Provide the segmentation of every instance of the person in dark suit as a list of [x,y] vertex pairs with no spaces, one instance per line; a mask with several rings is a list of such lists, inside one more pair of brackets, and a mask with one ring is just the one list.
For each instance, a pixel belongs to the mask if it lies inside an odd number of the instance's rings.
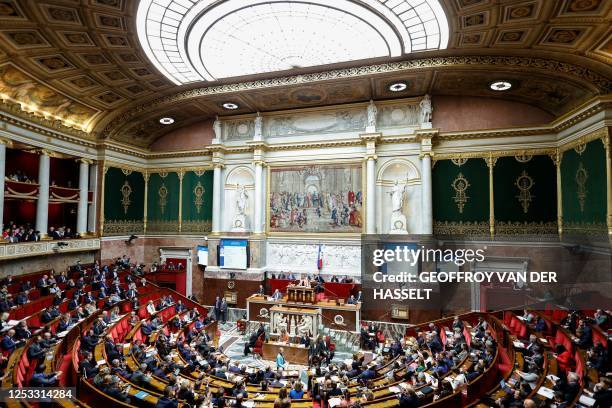
[[144,335],[149,336],[154,330],[149,319],[147,319],[141,326],[141,330]]
[[118,349],[117,345],[114,343],[113,338],[111,335],[107,335],[109,336],[106,336],[105,345],[105,349],[107,357],[107,359],[111,361],[115,359],[119,359],[121,358],[121,354]]
[[42,313],[40,318],[41,322],[45,324],[50,322],[54,319],[53,318],[51,310],[51,306],[44,311]]
[[25,304],[29,301],[28,300],[27,292],[18,292],[20,293],[16,296],[15,303],[20,306]]
[[215,301],[214,308],[215,320],[219,321],[221,316],[221,307],[222,303],[220,298],[221,297],[217,296]]
[[144,386],[149,383],[151,379],[147,374],[149,370],[147,364],[143,364],[135,371],[134,371],[130,378],[130,381],[136,385],[140,386]]
[[28,349],[27,354],[27,355],[30,360],[30,361],[35,360],[41,360],[44,358],[46,351],[47,350],[43,348],[42,344],[42,340],[40,336],[37,336],[37,340],[33,342]]
[[81,349],[87,352],[91,352],[93,353],[95,347],[98,343],[98,337],[94,335],[94,331],[90,329],[85,336],[83,336],[81,343]]
[[33,335],[27,326],[27,324],[25,321],[21,321],[15,328],[15,340],[17,341],[24,340],[29,338]]
[[36,286],[40,291],[42,296],[44,296],[48,295],[48,285],[49,287],[48,281],[48,277],[47,275],[43,275],[43,277],[39,279],[36,285]]
[[91,352],[85,352],[85,358],[79,362],[79,372],[87,378],[93,378],[98,372],[98,368],[96,363]]
[[576,332],[578,338],[577,345],[581,348],[588,348],[592,346],[592,330],[585,320],[580,320],[577,327]]
[[228,310],[228,306],[227,302],[225,298],[223,298],[221,302],[221,319],[222,323],[226,324]]
[[58,382],[58,378],[61,376],[62,372],[60,371],[53,373],[49,374],[45,374],[45,364],[40,364],[36,366],[35,372],[30,380],[29,385],[31,387],[52,387],[56,386]]
[[68,310],[72,311],[73,310],[77,309],[79,306],[79,297],[76,293],[72,296],[74,297],[69,301],[68,306]]
[[12,300],[11,299],[11,295],[9,294],[4,298],[0,299],[0,313],[2,313],[9,312],[14,305]]
[[9,353],[9,354],[13,352],[18,345],[18,343],[15,339],[15,330],[11,329],[7,332],[7,333],[2,340],[0,344],[2,349],[3,350]]
[[171,386],[167,386],[164,390],[164,396],[161,398],[159,398],[155,408],[178,408],[178,402],[175,396],[175,391]]

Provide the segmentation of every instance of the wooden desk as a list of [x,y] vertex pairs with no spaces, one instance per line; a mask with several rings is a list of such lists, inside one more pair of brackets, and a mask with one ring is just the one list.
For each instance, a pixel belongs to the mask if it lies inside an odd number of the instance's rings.
[[277,301],[271,300],[264,296],[258,295],[251,295],[247,300],[247,320],[270,323],[270,309],[276,305],[291,306],[297,306],[301,308],[321,311],[321,322],[325,327],[335,330],[345,330],[353,332],[359,332],[360,328],[359,324],[361,319],[361,304],[341,304],[337,305],[334,301],[321,301],[314,304],[302,303],[298,305],[288,302],[286,298]]
[[284,356],[286,361],[293,364],[308,365],[308,357],[309,351],[306,347],[284,343],[270,342],[264,342],[262,350],[262,357],[266,360],[275,361],[280,348],[284,348]]
[[287,285],[287,296],[289,302],[306,303],[315,304],[315,296],[314,289],[310,287],[301,286],[293,285]]

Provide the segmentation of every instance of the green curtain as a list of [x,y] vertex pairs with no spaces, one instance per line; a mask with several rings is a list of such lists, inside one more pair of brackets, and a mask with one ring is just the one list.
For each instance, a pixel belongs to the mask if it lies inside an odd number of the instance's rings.
[[169,172],[167,173],[154,173],[150,174],[148,189],[147,212],[147,232],[168,233],[178,233],[179,229],[179,175],[175,172]]
[[549,156],[543,155],[516,157],[512,156],[499,158],[494,168],[494,193],[495,227],[496,234],[515,234],[528,233],[553,234],[557,233],[556,176],[556,169],[553,161]]
[[607,210],[606,183],[606,163],[605,148],[601,140],[597,139],[577,148],[564,151],[561,166],[563,217],[564,231],[572,232],[597,233],[606,231],[606,214]]
[[189,171],[184,174],[183,182],[182,205],[182,232],[187,233],[207,233],[211,231],[212,223],[212,204],[213,182],[213,171]]
[[476,158],[465,161],[440,160],[436,162],[432,172],[433,207],[434,225],[435,233],[444,235],[461,234],[488,234],[489,204],[489,191],[488,168],[484,159]]
[[135,233],[142,233],[144,230],[144,177],[142,173],[137,171],[126,170],[114,167],[110,167],[106,170],[104,185],[104,235],[123,235]]

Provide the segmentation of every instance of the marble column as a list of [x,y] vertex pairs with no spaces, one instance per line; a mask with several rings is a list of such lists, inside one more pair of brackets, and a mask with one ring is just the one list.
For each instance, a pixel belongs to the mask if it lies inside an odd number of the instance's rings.
[[39,156],[39,171],[38,176],[39,190],[39,194],[37,202],[36,223],[36,230],[40,232],[41,238],[46,238],[48,231],[48,217],[49,195],[50,164],[50,158],[48,152],[42,149]]
[[424,154],[421,159],[421,164],[422,208],[422,233],[428,235],[433,234],[433,217],[432,194],[432,171],[431,154]]
[[371,155],[367,158],[366,169],[366,207],[367,211],[366,216],[366,234],[376,234],[376,176],[375,172],[376,160],[376,155]]
[[263,165],[261,161],[257,161],[254,163],[255,167],[255,198],[253,226],[253,234],[259,234],[263,232],[262,212],[263,204]]
[[7,142],[3,139],[0,139],[0,231],[4,231],[3,218],[4,198],[5,178],[6,156],[6,146]]
[[213,200],[212,229],[212,233],[219,233],[221,229],[221,194],[223,193],[222,182],[222,164],[215,164],[214,168],[213,189]]
[[557,224],[558,234],[560,238],[563,234],[563,216],[562,185],[562,173],[561,169],[562,157],[563,156],[562,152],[557,151],[553,158],[555,164],[556,170],[556,181],[557,203]]
[[89,185],[89,190],[92,191],[93,196],[92,199],[91,204],[88,204],[88,232],[95,234],[97,231],[96,222],[97,206],[98,198],[98,166],[95,162],[90,166]]
[[607,219],[608,235],[609,241],[612,245],[612,144],[610,132],[612,131],[611,128],[608,128],[608,134],[601,140],[604,144],[606,154],[605,158],[606,160],[606,164],[607,198]]
[[79,198],[77,214],[77,233],[82,236],[87,235],[88,203],[89,181],[89,161],[81,158],[79,165]]
[[497,159],[490,154],[488,158],[485,159],[489,170],[489,229],[491,238],[493,238],[495,234],[495,222],[494,199],[494,167],[496,163]]

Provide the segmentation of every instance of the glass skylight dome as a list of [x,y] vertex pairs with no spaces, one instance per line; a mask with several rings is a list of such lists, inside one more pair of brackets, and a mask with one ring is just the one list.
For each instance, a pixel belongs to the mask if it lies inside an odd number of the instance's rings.
[[448,39],[448,22],[438,0],[309,0],[305,1],[209,0],[140,0],[137,18],[139,40],[148,57],[162,73],[177,85],[204,80],[209,81],[225,78],[380,57],[394,57],[413,52],[447,48]]

